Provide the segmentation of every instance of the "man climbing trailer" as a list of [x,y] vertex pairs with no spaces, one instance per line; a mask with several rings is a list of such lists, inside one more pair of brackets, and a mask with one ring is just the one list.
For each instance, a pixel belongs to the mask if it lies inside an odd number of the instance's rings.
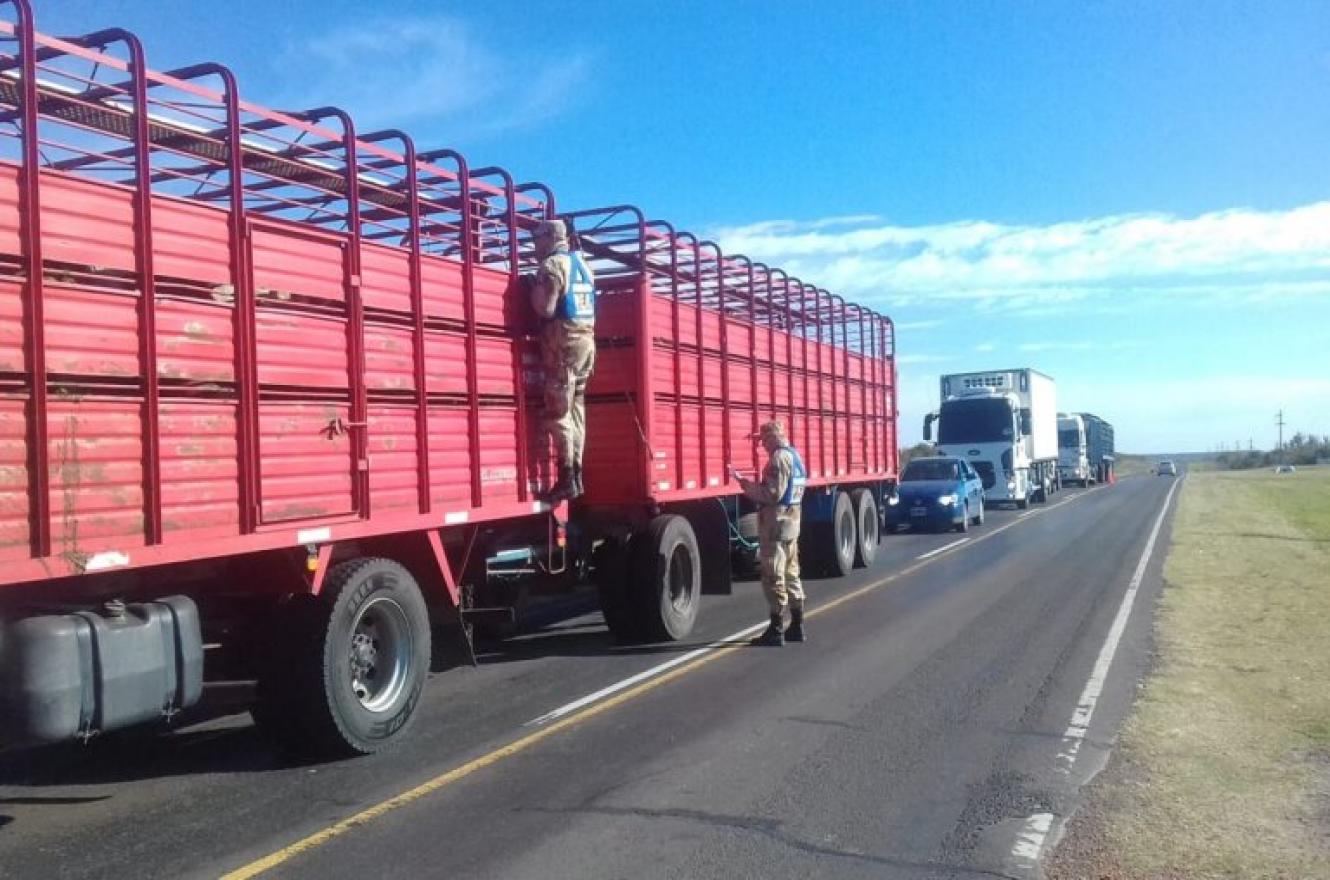
[[540,322],[541,359],[545,383],[544,416],[557,456],[558,480],[546,495],[549,500],[556,502],[574,499],[583,494],[582,463],[586,432],[585,391],[595,364],[595,278],[579,250],[570,247],[568,232],[563,220],[544,220],[536,227],[534,235],[535,255],[540,264],[536,274],[522,277],[529,282],[532,305]]
[[[498,561],[520,555],[538,588],[594,577],[608,626],[619,639],[682,639],[694,625],[703,590],[729,590],[731,551],[747,548],[744,521],[754,512],[725,463],[760,464],[749,437],[763,421],[782,420],[807,469],[801,550],[805,563],[834,575],[874,559],[882,498],[897,472],[893,325],[887,318],[625,207],[557,214],[551,190],[494,168],[474,169],[452,149],[421,150],[400,130],[363,133],[336,107],[281,114],[244,101],[231,71],[212,63],[153,73],[135,36],[118,29],[62,40],[35,33],[28,0],[2,0],[0,31],[0,177],[0,617],[0,736],[55,741],[172,717],[198,699],[205,680],[257,680],[256,722],[289,747],[315,753],[371,753],[400,737],[416,713],[432,652],[432,623],[468,623],[511,613],[511,582],[497,576]],[[541,425],[546,383],[520,275],[537,269],[537,233],[558,220],[577,223],[588,276],[594,277],[596,369],[585,386],[585,491],[573,505],[541,497],[562,462]]]

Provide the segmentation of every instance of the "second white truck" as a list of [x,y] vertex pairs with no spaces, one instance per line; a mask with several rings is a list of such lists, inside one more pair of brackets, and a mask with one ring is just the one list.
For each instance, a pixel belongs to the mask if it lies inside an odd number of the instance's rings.
[[1013,503],[1020,508],[1028,507],[1031,501],[1042,502],[1061,485],[1058,474],[1058,418],[1055,381],[1050,377],[1028,367],[946,375],[940,377],[940,405],[938,411],[925,416],[924,439],[932,441],[935,422],[938,453],[966,458],[982,476],[986,503]]

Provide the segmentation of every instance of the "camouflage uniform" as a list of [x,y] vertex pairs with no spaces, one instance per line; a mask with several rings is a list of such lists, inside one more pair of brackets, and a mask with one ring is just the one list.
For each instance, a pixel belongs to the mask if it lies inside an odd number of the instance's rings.
[[585,390],[595,364],[596,354],[593,322],[566,319],[559,314],[561,300],[569,288],[572,261],[570,257],[566,229],[561,221],[545,221],[536,232],[537,255],[542,259],[529,289],[532,308],[543,322],[540,335],[544,384],[544,425],[555,443],[561,480],[550,494],[558,494],[567,481],[571,490],[566,497],[575,497],[581,493],[581,470],[586,431]]
[[[753,642],[762,645],[781,645],[787,637],[792,641],[804,641],[803,620],[804,593],[800,577],[798,546],[801,518],[801,505],[806,473],[798,453],[786,441],[783,426],[778,422],[767,422],[759,434],[770,457],[759,481],[739,479],[745,495],[759,506],[759,556],[762,583],[770,614],[770,627]],[[782,622],[787,606],[790,613],[791,624],[788,632],[783,631]]]
[[794,457],[789,446],[783,446],[771,454],[759,482],[750,486],[745,495],[759,504],[759,556],[762,586],[772,615],[783,614],[787,607],[802,610],[804,595],[800,577],[798,546],[801,518],[801,505],[781,506],[780,502],[794,477]]

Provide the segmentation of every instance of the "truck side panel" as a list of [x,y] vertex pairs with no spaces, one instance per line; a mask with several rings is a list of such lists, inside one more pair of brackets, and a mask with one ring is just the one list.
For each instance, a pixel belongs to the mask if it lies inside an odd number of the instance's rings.
[[1031,413],[1030,457],[1033,461],[1048,460],[1056,461],[1058,457],[1057,412],[1056,390],[1054,380],[1033,370],[1024,371],[1028,378],[1028,395],[1023,394]]

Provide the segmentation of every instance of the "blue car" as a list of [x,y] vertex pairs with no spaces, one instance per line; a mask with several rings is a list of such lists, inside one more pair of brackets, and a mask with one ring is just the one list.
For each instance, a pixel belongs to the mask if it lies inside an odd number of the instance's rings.
[[890,532],[902,525],[935,529],[950,528],[965,532],[970,524],[979,525],[984,522],[984,495],[981,477],[964,459],[947,456],[915,458],[907,464],[896,492],[887,502],[887,522]]

